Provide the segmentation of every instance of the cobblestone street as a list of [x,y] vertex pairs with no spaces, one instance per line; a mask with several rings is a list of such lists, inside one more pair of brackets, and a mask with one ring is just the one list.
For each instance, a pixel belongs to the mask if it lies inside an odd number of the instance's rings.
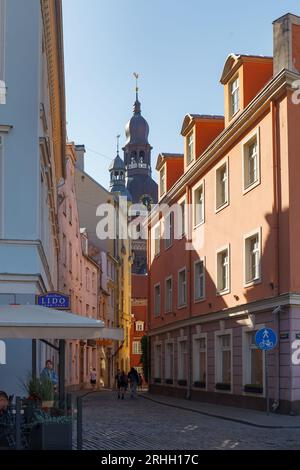
[[104,391],[99,393],[87,395],[84,399],[83,424],[83,449],[112,450],[185,450],[234,449],[239,450],[246,449],[261,449],[274,450],[279,449],[300,450],[300,429],[264,429],[206,416],[190,411],[170,407],[147,400],[143,396],[131,401],[128,394],[124,401],[117,399],[115,392]]

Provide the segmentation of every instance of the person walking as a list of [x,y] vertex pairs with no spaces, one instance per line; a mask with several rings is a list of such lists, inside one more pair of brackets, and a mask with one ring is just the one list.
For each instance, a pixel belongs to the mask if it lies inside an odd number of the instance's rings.
[[135,368],[132,367],[128,375],[128,379],[130,384],[131,397],[132,399],[137,397],[137,387],[139,383],[139,376]]
[[97,373],[95,368],[91,368],[90,371],[90,383],[93,391],[94,390],[96,389],[97,381]]
[[118,393],[118,399],[120,399],[120,397],[123,401],[127,386],[127,377],[124,371],[121,371],[119,368],[115,377]]

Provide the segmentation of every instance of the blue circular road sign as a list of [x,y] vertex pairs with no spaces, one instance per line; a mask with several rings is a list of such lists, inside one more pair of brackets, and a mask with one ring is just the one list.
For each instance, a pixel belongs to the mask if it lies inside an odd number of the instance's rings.
[[263,328],[259,330],[258,330],[255,336],[255,342],[257,347],[262,350],[270,350],[274,348],[276,346],[277,342],[277,336],[275,332],[272,329],[268,328]]

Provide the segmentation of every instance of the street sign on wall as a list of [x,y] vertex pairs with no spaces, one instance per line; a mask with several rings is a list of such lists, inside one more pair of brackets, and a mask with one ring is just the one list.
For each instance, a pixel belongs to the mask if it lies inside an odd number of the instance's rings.
[[48,292],[48,293],[36,296],[36,304],[41,306],[63,310],[69,310],[71,306],[70,303],[70,296],[57,292]]
[[256,345],[259,349],[267,351],[272,349],[276,346],[277,342],[277,336],[275,332],[272,329],[268,328],[263,328],[259,330],[258,330],[255,336],[255,339]]

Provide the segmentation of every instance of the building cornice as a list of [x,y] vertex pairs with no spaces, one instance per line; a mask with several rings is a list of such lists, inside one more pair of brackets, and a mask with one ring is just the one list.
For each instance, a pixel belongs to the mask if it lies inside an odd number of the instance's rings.
[[282,295],[243,305],[217,312],[194,316],[184,320],[180,320],[160,327],[154,328],[150,327],[149,336],[152,336],[192,325],[201,324],[216,321],[245,316],[255,313],[262,313],[268,311],[273,310],[280,305],[282,307],[286,307],[295,306],[300,307],[300,293],[288,293]]

